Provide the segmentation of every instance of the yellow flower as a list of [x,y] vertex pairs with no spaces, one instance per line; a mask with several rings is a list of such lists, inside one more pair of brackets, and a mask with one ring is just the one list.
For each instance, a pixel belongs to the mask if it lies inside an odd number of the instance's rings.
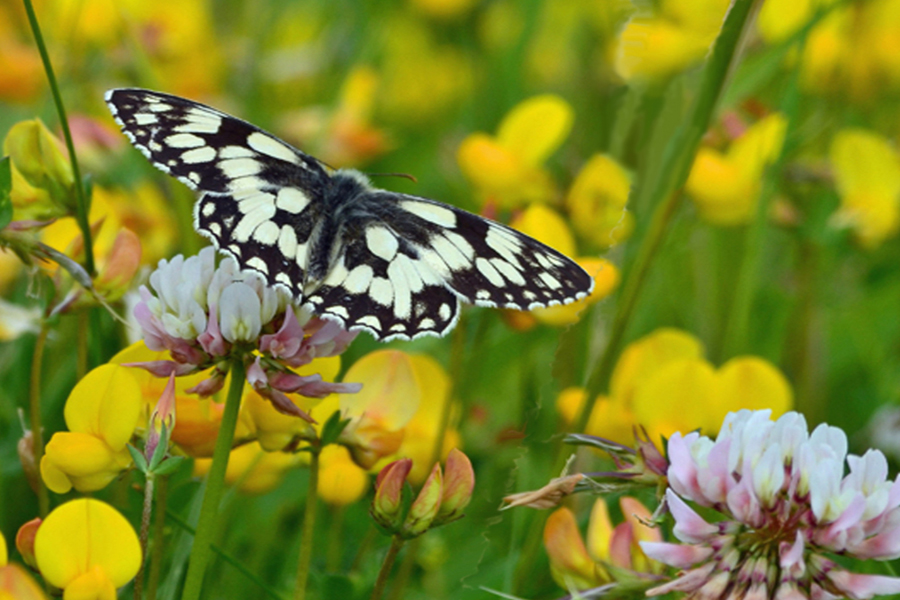
[[11,564],[4,566],[0,566],[0,599],[5,600],[46,600],[47,597],[41,588],[30,574],[18,564]]
[[625,209],[631,186],[631,175],[609,156],[597,154],[588,160],[574,180],[567,196],[566,205],[572,225],[581,237],[604,248],[615,246],[629,237],[633,228],[633,216]]
[[32,45],[24,43],[13,26],[14,20],[12,5],[0,8],[0,72],[3,76],[0,80],[0,100],[27,103],[35,99],[43,89],[44,79],[42,67],[39,55],[35,52]]
[[48,443],[40,466],[43,479],[48,488],[57,493],[66,493],[73,487],[82,493],[102,489],[132,462],[126,445],[135,431],[142,409],[140,386],[127,368],[107,363],[91,371],[77,384],[68,397],[64,410],[64,416],[69,431],[55,433]]
[[[612,374],[609,398],[598,397],[585,432],[626,444],[633,442],[632,426],[639,425],[646,427],[652,441],[677,431],[689,431],[699,428],[714,434],[727,413],[745,408],[754,410],[770,407],[775,415],[780,415],[792,408],[793,398],[792,391],[784,375],[771,363],[754,356],[734,357],[717,370],[703,358],[703,347],[693,335],[673,329],[661,329],[630,344],[623,352]],[[578,388],[571,388],[563,391],[557,401],[557,409],[568,424],[573,423],[586,399],[584,391]]]
[[639,79],[659,80],[673,75],[701,61],[706,55],[712,43],[717,36],[730,3],[728,0],[660,0],[654,13],[644,8],[635,13],[620,34],[616,60],[616,72],[626,80]]
[[[433,465],[432,460],[442,412],[450,397],[450,380],[444,369],[432,358],[422,355],[413,355],[393,350],[378,350],[365,356],[350,367],[344,379],[364,384],[361,392],[340,396],[340,405],[343,416],[352,420],[342,435],[341,442],[348,446],[357,464],[368,469],[379,468],[389,461],[401,457],[412,458],[414,463],[410,477],[411,481],[418,483],[424,480]],[[444,439],[443,453],[460,444],[458,433],[450,427]]]
[[[302,464],[304,460],[300,455],[282,452],[272,452],[262,449],[258,443],[250,443],[235,448],[230,452],[228,464],[226,470],[225,481],[230,485],[236,485],[239,490],[248,494],[262,494],[272,490],[280,483],[286,473]],[[194,462],[193,474],[198,477],[204,475],[210,470],[212,458],[197,458]]]
[[403,429],[413,416],[420,405],[422,393],[420,383],[416,378],[411,355],[395,350],[379,350],[366,355],[351,366],[344,378],[363,384],[362,390],[356,394],[340,395],[340,406],[343,416],[352,420],[342,434],[342,438],[349,446],[356,462],[365,468],[370,468],[379,460],[396,452],[403,440]]
[[355,463],[346,447],[332,444],[322,449],[320,457],[318,488],[319,497],[328,504],[336,506],[343,506],[354,503],[365,495],[369,487],[369,474]]
[[833,223],[839,226],[851,228],[861,245],[870,249],[876,247],[900,229],[900,158],[895,150],[883,136],[858,129],[844,129],[835,136],[830,149],[830,158],[834,171],[835,184],[841,199],[841,206],[833,217]]
[[698,152],[686,185],[686,189],[703,218],[716,225],[728,226],[749,223],[755,214],[761,179],[767,165],[777,158],[783,144],[787,121],[781,115],[775,114],[766,117],[750,127],[738,138],[724,154],[703,146]]
[[39,528],[35,540],[35,556],[40,572],[48,583],[63,590],[65,598],[92,600],[116,600],[116,589],[126,585],[138,572],[142,559],[138,538],[129,522],[111,506],[95,499],[78,499],[59,506],[48,515]]
[[572,108],[564,99],[553,95],[542,95],[525,100],[512,109],[501,123],[496,137],[481,133],[471,134],[461,144],[457,153],[457,160],[463,172],[485,199],[507,209],[517,207],[530,202],[546,202],[556,194],[554,184],[542,165],[567,137],[571,129],[574,117]]
[[586,544],[580,533],[573,513],[567,508],[559,508],[549,516],[544,529],[544,542],[550,561],[551,573],[558,584],[567,589],[583,590],[616,580],[625,570],[642,573],[660,573],[662,565],[647,558],[640,549],[639,542],[644,541],[658,542],[662,540],[660,531],[644,524],[651,519],[651,512],[637,500],[628,496],[620,498],[619,502],[624,521],[617,526],[613,526],[605,500],[598,497],[592,508],[587,534]]

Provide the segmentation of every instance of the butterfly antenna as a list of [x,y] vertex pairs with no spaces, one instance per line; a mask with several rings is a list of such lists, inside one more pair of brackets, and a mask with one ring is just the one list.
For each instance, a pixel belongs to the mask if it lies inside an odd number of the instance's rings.
[[398,177],[405,178],[415,183],[419,183],[416,177],[410,174],[406,173],[400,173],[392,172],[390,173],[367,173],[368,177],[393,176]]

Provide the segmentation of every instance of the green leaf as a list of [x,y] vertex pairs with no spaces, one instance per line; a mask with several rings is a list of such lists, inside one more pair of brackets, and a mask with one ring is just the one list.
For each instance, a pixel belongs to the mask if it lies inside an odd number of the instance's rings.
[[153,471],[154,475],[161,476],[165,476],[171,474],[181,466],[186,459],[185,457],[175,456],[170,456],[159,464]]
[[11,164],[9,156],[0,159],[0,230],[6,227],[12,221],[13,209],[11,198],[11,189],[12,185],[11,176]]
[[127,444],[127,448],[136,466],[139,470],[145,474],[149,473],[148,472],[148,466],[145,458],[141,452],[136,448],[130,444]]
[[350,421],[350,419],[342,419],[340,411],[335,411],[326,422],[322,428],[321,439],[321,446],[323,447],[329,444],[336,443],[340,435]]
[[158,443],[150,460],[149,469],[154,472],[157,472],[157,468],[164,459],[168,449],[169,432],[164,422],[162,426]]

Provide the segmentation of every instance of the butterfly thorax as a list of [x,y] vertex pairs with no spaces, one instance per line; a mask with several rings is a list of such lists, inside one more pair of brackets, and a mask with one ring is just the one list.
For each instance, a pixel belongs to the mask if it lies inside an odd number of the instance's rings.
[[327,185],[322,191],[325,210],[320,224],[313,233],[313,246],[306,281],[307,287],[314,287],[325,278],[332,269],[339,258],[340,241],[355,237],[361,233],[366,222],[373,218],[363,199],[373,190],[367,178],[361,172],[351,169],[340,169],[334,172]]

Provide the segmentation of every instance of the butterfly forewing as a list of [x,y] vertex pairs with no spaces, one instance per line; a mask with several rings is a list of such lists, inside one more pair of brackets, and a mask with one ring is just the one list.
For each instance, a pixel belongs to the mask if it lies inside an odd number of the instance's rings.
[[588,295],[594,282],[578,265],[554,250],[514,230],[456,208],[427,199],[373,189],[363,175],[351,170],[330,173],[316,160],[253,125],[206,106],[171,95],[136,89],[120,89],[107,92],[109,108],[133,144],[156,166],[203,194],[195,207],[195,227],[244,268],[261,273],[270,284],[281,286],[322,316],[338,320],[349,330],[365,329],[381,340],[446,334],[457,322],[460,300],[481,305],[523,309],[569,303]]

